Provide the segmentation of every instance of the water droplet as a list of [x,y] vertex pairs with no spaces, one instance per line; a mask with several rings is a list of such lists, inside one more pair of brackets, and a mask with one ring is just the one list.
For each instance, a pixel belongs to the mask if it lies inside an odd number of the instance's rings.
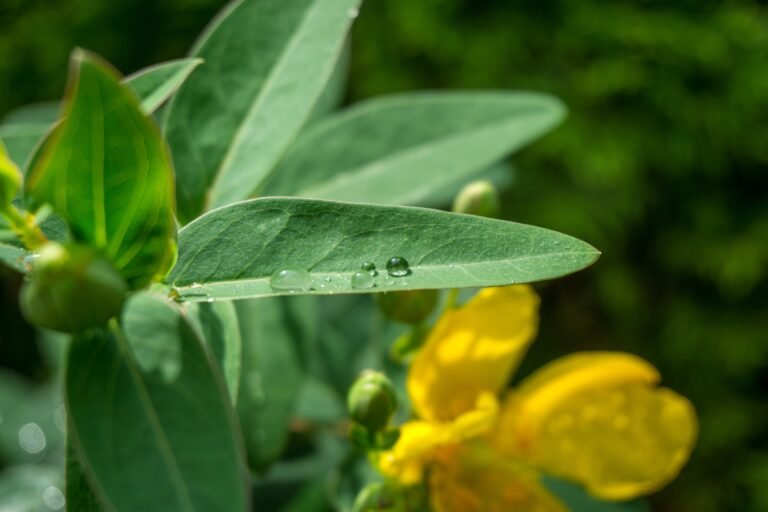
[[21,448],[25,451],[31,454],[37,454],[44,450],[46,445],[46,438],[44,433],[37,423],[27,423],[18,431],[18,441]]
[[353,289],[368,289],[374,287],[374,277],[369,272],[365,271],[358,271],[352,276],[351,281],[351,285]]
[[280,291],[288,291],[292,292],[301,291],[310,291],[312,280],[308,271],[298,266],[286,266],[275,271],[270,278],[270,285],[273,290]]
[[329,276],[325,278],[325,282],[326,282],[330,283],[332,280],[333,279]]
[[57,487],[51,486],[44,490],[42,496],[44,504],[49,508],[53,510],[59,510],[63,508],[65,504],[65,498],[62,492]]
[[395,256],[388,260],[386,266],[388,274],[393,277],[403,277],[408,275],[411,273],[408,262],[405,258],[399,256]]
[[384,281],[384,284],[390,286],[395,284],[395,281],[391,279],[388,279]]
[[349,18],[354,19],[358,17],[359,15],[359,9],[356,7],[352,7],[348,9],[347,14]]
[[194,289],[201,288],[202,286],[200,283],[194,282],[190,285],[190,288]]
[[378,273],[375,264],[372,262],[366,262],[361,265],[361,270],[365,271],[369,273],[374,277],[378,275]]
[[211,296],[209,296],[206,300],[207,303],[213,303],[215,302],[215,298]]

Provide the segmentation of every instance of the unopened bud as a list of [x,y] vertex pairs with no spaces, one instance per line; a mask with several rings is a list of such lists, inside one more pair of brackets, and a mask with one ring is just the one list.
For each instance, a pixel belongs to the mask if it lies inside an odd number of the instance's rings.
[[374,432],[378,431],[387,426],[397,409],[397,399],[396,392],[392,383],[382,372],[366,371],[355,381],[348,394],[348,410],[351,417],[355,422]]
[[377,295],[377,301],[380,309],[388,319],[407,324],[418,324],[427,319],[434,309],[437,304],[439,296],[437,290],[412,290],[383,293]]
[[94,249],[72,244],[66,245],[50,242],[42,247],[27,281],[21,289],[20,304],[22,313],[31,323],[54,330],[69,333],[77,333],[91,328],[105,325],[109,319],[120,314],[127,289],[126,284],[111,264]]
[[493,218],[498,217],[501,211],[501,199],[494,185],[490,181],[484,180],[468,183],[459,193],[454,200],[452,210],[455,212]]

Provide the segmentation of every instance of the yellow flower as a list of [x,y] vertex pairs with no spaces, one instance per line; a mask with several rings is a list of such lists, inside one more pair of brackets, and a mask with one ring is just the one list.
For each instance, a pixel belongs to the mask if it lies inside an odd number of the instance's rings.
[[412,405],[419,418],[404,424],[397,445],[377,458],[380,471],[405,485],[426,481],[435,512],[558,512],[566,508],[539,483],[544,473],[582,484],[593,496],[605,500],[625,500],[656,491],[676,477],[691,452],[697,433],[697,420],[692,406],[685,398],[668,389],[658,387],[660,377],[655,367],[630,354],[606,352],[577,353],[552,362],[525,379],[517,388],[500,397],[537,331],[538,298],[529,286],[487,288],[462,307],[443,314],[410,368],[407,386]]

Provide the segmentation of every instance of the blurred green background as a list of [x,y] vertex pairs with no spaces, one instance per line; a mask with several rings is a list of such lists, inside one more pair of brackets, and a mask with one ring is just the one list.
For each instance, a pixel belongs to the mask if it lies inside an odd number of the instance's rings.
[[[588,241],[604,252],[598,264],[585,272],[537,287],[543,296],[541,333],[523,373],[556,356],[580,349],[628,350],[649,359],[661,369],[666,384],[693,400],[701,417],[701,438],[692,460],[680,479],[652,499],[654,511],[768,511],[768,119],[768,2],[755,0],[633,0],[367,0],[354,29],[349,100],[411,89],[509,88],[545,91],[561,97],[570,108],[570,118],[555,132],[515,157],[516,183],[506,195],[506,218],[558,230]],[[69,50],[81,45],[103,55],[125,73],[182,55],[223,2],[211,0],[2,0],[0,11],[0,118],[13,107],[62,96]],[[15,307],[18,279],[0,269],[0,364],[42,381],[47,371],[29,328],[20,321]]]

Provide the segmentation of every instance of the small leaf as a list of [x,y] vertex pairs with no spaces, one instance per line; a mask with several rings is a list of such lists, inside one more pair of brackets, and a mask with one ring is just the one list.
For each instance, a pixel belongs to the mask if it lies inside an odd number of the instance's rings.
[[0,243],[0,263],[10,268],[20,272],[26,272],[27,270],[24,264],[23,258],[26,252],[21,248],[16,246]]
[[189,304],[187,308],[188,317],[198,328],[202,338],[217,361],[225,380],[233,404],[237,402],[240,383],[242,354],[242,343],[237,314],[234,305],[230,302],[219,301],[212,303]]
[[171,101],[165,128],[177,168],[179,216],[184,224],[210,207],[219,206],[250,197],[279,160],[287,146],[306,122],[332,74],[352,20],[350,13],[358,8],[361,0],[250,0],[234,2],[221,13],[192,52],[207,63],[185,82]]
[[[167,280],[178,288],[183,300],[232,299],[293,293],[287,290],[271,288],[270,276],[285,266],[303,268],[309,273],[310,289],[293,290],[294,293],[330,294],[335,293],[365,293],[398,290],[503,285],[555,278],[580,270],[594,262],[599,254],[592,246],[571,237],[544,229],[515,223],[418,208],[354,204],[290,198],[263,198],[220,208],[201,217],[180,231],[178,263]],[[350,280],[364,262],[374,262],[379,269],[373,288],[354,288]],[[391,277],[385,268],[388,260],[396,256],[404,258],[411,264],[405,277]]]
[[109,331],[92,331],[73,340],[68,356],[65,389],[73,445],[93,491],[104,500],[109,509],[117,511],[155,510],[188,512],[200,510],[243,511],[248,509],[247,477],[243,452],[234,414],[221,375],[205,350],[195,330],[172,303],[152,294],[138,294],[133,297],[126,308],[121,329],[115,326]]
[[167,62],[143,69],[136,73],[125,78],[122,82],[132,89],[141,100],[141,107],[148,114],[158,109],[167,99],[171,97],[197,66],[204,62],[200,59],[186,58]]
[[133,288],[142,287],[158,274],[164,273],[173,257],[174,220],[172,170],[169,156],[157,127],[140,109],[135,96],[124,86],[120,85],[114,72],[98,59],[79,51],[73,56],[71,85],[64,118],[47,141],[39,157],[35,159],[26,184],[28,195],[39,204],[47,203],[66,220],[72,230],[73,238],[101,250]]
[[506,92],[414,93],[373,99],[326,118],[309,128],[290,148],[260,195],[283,195],[385,204],[418,204],[434,190],[451,183],[461,182],[547,132],[564,118],[564,108],[557,99],[543,94]]

